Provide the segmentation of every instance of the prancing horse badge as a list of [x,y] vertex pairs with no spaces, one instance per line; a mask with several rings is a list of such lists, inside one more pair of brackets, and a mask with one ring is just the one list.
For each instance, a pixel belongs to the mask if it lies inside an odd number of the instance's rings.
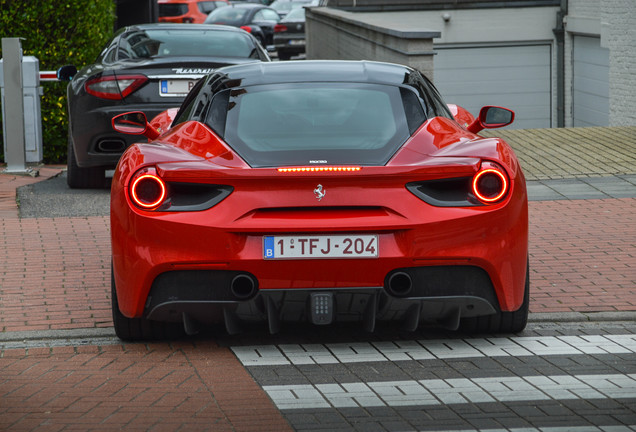
[[321,201],[324,196],[326,195],[326,191],[323,190],[323,186],[320,184],[318,184],[314,191],[315,196],[318,201]]

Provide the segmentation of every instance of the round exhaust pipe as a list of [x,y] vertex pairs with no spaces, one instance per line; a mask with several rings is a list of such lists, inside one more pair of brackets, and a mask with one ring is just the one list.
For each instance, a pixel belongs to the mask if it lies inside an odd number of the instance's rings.
[[410,275],[404,272],[395,272],[389,277],[387,285],[387,291],[392,295],[396,297],[404,297],[408,296],[411,292],[413,287],[412,279]]
[[231,292],[236,299],[241,300],[245,300],[252,297],[256,293],[257,289],[256,282],[253,277],[246,274],[237,274],[232,280],[230,286]]

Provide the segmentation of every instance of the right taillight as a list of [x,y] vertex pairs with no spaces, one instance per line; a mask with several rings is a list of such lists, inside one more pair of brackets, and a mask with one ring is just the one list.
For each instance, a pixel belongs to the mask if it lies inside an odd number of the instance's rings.
[[473,176],[472,183],[472,192],[478,200],[486,204],[492,204],[498,202],[506,196],[509,188],[509,180],[504,170],[495,163],[485,162],[477,173]]
[[91,79],[85,83],[85,89],[87,93],[99,98],[113,100],[121,100],[145,84],[148,80],[147,76],[140,75],[127,75],[121,76],[109,75]]

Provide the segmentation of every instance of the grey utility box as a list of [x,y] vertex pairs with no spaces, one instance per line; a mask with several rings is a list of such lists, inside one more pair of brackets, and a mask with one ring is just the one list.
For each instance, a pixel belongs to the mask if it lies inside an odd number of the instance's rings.
[[[23,110],[24,126],[25,152],[25,162],[38,163],[43,160],[42,125],[41,120],[41,110],[40,97],[43,93],[40,86],[39,65],[39,60],[33,56],[23,56],[22,61]],[[6,110],[12,108],[7,106],[5,99],[5,91],[3,65],[3,59],[0,59],[0,89],[2,104],[3,136],[6,137]],[[7,144],[5,138],[4,147],[4,154],[7,155]]]

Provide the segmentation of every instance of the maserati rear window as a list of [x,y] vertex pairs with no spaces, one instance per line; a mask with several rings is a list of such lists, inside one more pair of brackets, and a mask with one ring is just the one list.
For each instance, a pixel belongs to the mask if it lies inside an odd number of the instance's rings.
[[247,36],[239,32],[218,30],[141,30],[129,33],[123,36],[118,47],[118,59],[141,59],[171,56],[200,56],[223,57],[234,57],[249,58],[254,48]]
[[[232,90],[229,98],[224,139],[253,167],[292,165],[304,165],[312,163],[329,164],[358,164],[366,165],[385,164],[410,135],[402,92],[399,87],[361,83],[337,83],[311,84],[292,84],[264,85]],[[420,122],[424,121],[424,113],[420,106]]]

